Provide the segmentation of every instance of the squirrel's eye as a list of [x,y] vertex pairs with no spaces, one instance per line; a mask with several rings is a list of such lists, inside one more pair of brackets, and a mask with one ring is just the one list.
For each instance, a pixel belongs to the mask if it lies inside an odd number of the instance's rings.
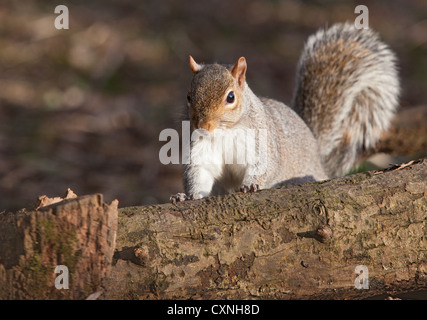
[[235,96],[233,91],[230,91],[232,92],[228,92],[230,93],[228,94],[226,99],[227,103],[233,103],[235,99]]

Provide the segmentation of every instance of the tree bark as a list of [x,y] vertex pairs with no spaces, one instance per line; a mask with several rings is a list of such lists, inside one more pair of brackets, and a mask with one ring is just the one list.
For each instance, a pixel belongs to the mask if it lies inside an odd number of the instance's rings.
[[[117,201],[106,205],[99,194],[67,200],[34,210],[0,215],[0,299],[83,299],[95,292],[102,292],[100,299],[331,299],[365,298],[384,293],[393,294],[427,288],[427,242],[426,238],[427,208],[427,158],[407,165],[396,166],[384,171],[362,173],[327,181],[265,190],[252,194],[238,193],[182,203],[122,208],[117,213]],[[58,275],[53,271],[57,265],[66,265],[70,271],[70,289],[56,289],[54,282]],[[355,280],[361,279],[368,274],[369,289],[355,289]],[[356,274],[355,268],[360,265],[366,266],[364,275]]]
[[[91,195],[73,199],[64,200],[57,198],[48,200],[45,196],[40,197],[36,209],[32,210],[24,209],[16,213],[0,213],[0,299],[82,299],[97,291],[100,287],[102,279],[106,277],[111,267],[117,232],[117,200],[113,201],[110,205],[103,203],[102,195]],[[62,267],[56,270],[56,266],[65,266],[67,270]],[[46,206],[49,202],[58,202]],[[55,279],[61,280],[55,285]]]
[[[365,298],[374,295],[387,293],[391,294],[427,287],[427,244],[426,235],[427,201],[427,158],[412,164],[393,167],[386,171],[362,173],[328,181],[266,190],[253,194],[240,193],[179,203],[121,209],[116,251],[111,276],[106,280],[104,298],[151,299],[247,299]],[[354,270],[360,265],[366,266],[369,278],[369,289],[356,289],[354,280],[364,278]]]

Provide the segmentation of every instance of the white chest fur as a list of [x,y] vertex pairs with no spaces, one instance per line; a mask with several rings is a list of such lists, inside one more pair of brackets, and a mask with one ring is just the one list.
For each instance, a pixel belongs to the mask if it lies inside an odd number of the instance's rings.
[[204,192],[209,194],[214,183],[218,183],[222,189],[229,190],[240,187],[242,183],[248,175],[255,175],[257,170],[263,167],[266,161],[260,161],[260,153],[267,154],[263,147],[266,147],[267,142],[261,140],[266,138],[266,131],[260,134],[259,130],[247,129],[217,129],[210,133],[204,130],[197,130],[193,132],[192,136],[190,168],[196,169],[195,176]]

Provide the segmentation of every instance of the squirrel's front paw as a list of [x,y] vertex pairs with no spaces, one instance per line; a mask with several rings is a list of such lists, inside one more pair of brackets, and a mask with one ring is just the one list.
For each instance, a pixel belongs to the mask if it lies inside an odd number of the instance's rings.
[[174,195],[173,194],[170,198],[170,200],[174,205],[176,202],[180,202],[188,200],[194,200],[194,199],[193,195],[188,196],[184,193],[178,193]]
[[249,186],[247,185],[243,185],[240,189],[241,192],[245,193],[254,192],[252,193],[259,191],[260,189],[258,184],[250,184]]

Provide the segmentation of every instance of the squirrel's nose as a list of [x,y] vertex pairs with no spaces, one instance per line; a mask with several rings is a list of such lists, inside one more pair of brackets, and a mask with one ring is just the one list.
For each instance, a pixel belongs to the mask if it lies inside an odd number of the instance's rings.
[[200,129],[204,129],[210,131],[208,132],[212,132],[215,128],[215,126],[210,122],[209,121],[203,122],[200,121],[198,125],[199,130]]

